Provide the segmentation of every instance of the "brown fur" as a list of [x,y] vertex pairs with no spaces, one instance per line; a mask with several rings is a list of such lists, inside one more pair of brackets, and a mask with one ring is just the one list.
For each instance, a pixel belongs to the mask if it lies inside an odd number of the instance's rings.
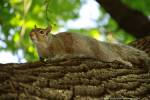
[[81,56],[95,58],[102,61],[109,62],[117,61],[126,65],[131,66],[132,66],[133,63],[136,64],[146,65],[147,63],[147,59],[149,59],[148,55],[144,52],[132,47],[126,45],[120,44],[113,44],[102,42],[99,41],[90,37],[81,35],[76,33],[64,32],[59,33],[55,35],[51,35],[49,38],[47,31],[49,29],[40,29],[46,34],[41,34],[39,29],[35,29],[30,33],[30,37],[31,37],[36,46],[40,57],[45,58],[52,58],[56,56],[60,57],[66,55],[77,56]]

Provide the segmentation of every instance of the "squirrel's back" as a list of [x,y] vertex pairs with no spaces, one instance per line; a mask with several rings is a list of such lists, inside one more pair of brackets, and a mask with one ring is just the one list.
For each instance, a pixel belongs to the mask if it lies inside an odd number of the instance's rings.
[[[128,65],[130,65],[131,61],[133,64],[133,62],[139,64],[139,60],[142,61],[146,60],[148,56],[143,52],[135,48],[122,44],[114,44],[110,43],[102,42],[90,37],[81,35],[82,34],[67,32],[62,32],[55,35],[54,34],[53,40],[56,40],[57,40],[57,44],[59,42],[60,46],[61,45],[59,50],[55,50],[54,51],[55,53],[53,54],[60,54],[60,52],[58,51],[64,51],[63,53],[75,55],[83,55],[89,57],[95,58],[104,61],[109,62],[118,61],[124,63]],[[54,41],[53,42],[56,46],[56,41],[54,42]],[[51,43],[50,46],[52,47]],[[51,51],[51,48],[50,49]]]
[[[49,49],[51,52],[52,50],[54,54],[60,54],[62,51],[62,55],[64,52],[64,54],[79,55],[85,55],[90,57],[93,56],[94,58],[94,54],[92,50],[91,49],[91,44],[89,44],[89,37],[85,36],[83,36],[77,33],[66,32],[63,32],[59,33],[55,35],[53,35],[50,41],[49,45]],[[95,44],[96,43],[92,44],[95,45]]]

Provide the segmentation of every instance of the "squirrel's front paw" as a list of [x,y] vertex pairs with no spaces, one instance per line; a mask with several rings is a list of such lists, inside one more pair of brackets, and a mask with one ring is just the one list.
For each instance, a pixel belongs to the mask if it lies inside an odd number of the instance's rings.
[[39,60],[42,62],[46,62],[46,58],[40,57],[39,56]]

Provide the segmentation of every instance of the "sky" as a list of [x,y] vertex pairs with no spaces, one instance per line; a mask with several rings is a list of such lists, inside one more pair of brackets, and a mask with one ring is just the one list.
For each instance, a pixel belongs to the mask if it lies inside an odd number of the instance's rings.
[[[91,28],[96,26],[95,20],[98,19],[101,14],[100,15],[99,8],[99,4],[94,0],[87,0],[86,2],[81,8],[79,12],[80,17],[78,19],[74,20],[69,20],[67,24],[68,29],[69,28],[73,28],[76,29],[85,28],[85,29],[90,27]],[[0,63],[23,63],[27,61],[23,58],[23,56],[22,52],[20,49],[17,55],[13,55],[11,52],[5,51],[0,51]],[[63,28],[62,28],[58,31],[67,31]],[[0,42],[0,45],[4,46],[5,45]]]

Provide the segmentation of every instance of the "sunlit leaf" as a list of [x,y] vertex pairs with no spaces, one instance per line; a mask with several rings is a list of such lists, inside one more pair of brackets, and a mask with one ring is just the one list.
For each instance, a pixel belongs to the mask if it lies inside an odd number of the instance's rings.
[[100,32],[96,29],[94,29],[90,31],[92,37],[93,37],[98,40],[100,39]]
[[19,34],[15,34],[13,39],[15,39],[13,40],[17,43],[20,39],[20,38]]

